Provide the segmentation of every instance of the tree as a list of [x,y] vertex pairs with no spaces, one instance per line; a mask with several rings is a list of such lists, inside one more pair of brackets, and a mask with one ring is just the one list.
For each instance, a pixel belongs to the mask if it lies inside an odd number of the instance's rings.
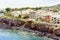
[[26,7],[26,9],[30,9],[30,7]]
[[9,8],[4,9],[8,12],[12,10]]
[[38,10],[38,7],[34,8],[37,10]]
[[21,15],[19,15],[18,18],[21,18]]
[[41,7],[38,8],[41,9]]

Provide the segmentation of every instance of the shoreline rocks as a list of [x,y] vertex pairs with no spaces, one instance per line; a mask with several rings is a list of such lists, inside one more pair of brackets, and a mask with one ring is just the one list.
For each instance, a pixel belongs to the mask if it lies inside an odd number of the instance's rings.
[[[44,24],[36,23],[32,22],[34,21],[29,21],[31,20],[24,22],[26,21],[19,20],[15,20],[3,18],[0,18],[0,28],[9,29],[13,29],[26,31],[34,33],[39,36],[45,36],[49,38],[51,38],[55,40],[60,40],[60,28],[55,29],[48,25],[48,26]],[[54,34],[54,35],[53,36],[53,34]]]

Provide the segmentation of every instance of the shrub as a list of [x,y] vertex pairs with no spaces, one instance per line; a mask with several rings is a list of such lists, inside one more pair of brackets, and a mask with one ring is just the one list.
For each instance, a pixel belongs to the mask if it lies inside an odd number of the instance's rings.
[[22,20],[19,20],[20,25],[24,25],[26,22]]
[[21,15],[19,15],[18,18],[21,18]]
[[11,11],[11,8],[7,8],[5,9],[7,12]]
[[25,24],[25,28],[29,28],[30,29],[32,25],[33,21],[27,21]]
[[28,19],[29,17],[28,13],[27,15],[26,13],[23,17],[23,19]]

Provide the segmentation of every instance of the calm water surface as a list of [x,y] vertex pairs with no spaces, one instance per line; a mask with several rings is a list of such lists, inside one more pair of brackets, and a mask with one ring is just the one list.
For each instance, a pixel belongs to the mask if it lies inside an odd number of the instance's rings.
[[1,29],[0,30],[0,40],[52,40],[50,39],[45,37],[41,37],[34,35],[31,33],[30,33],[23,31],[12,30],[8,30],[4,29],[5,30]]

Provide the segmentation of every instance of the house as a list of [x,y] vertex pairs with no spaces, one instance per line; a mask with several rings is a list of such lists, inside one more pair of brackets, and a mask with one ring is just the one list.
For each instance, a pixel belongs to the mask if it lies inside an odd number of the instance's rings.
[[29,14],[29,18],[32,19],[36,19],[36,11],[30,11]]
[[22,14],[27,14],[25,13],[29,14],[30,11],[34,11],[32,9],[28,9],[26,10],[22,10]]
[[21,12],[19,11],[12,11],[11,14],[13,16],[17,16],[21,14]]
[[[36,14],[40,21],[40,17],[45,19],[46,18],[48,20],[49,19],[51,23],[52,20],[54,24],[54,21],[57,23],[57,22],[60,22],[60,12],[59,11],[39,10],[36,12]],[[50,18],[48,18],[47,16],[50,16]],[[47,17],[47,18],[46,17]]]

